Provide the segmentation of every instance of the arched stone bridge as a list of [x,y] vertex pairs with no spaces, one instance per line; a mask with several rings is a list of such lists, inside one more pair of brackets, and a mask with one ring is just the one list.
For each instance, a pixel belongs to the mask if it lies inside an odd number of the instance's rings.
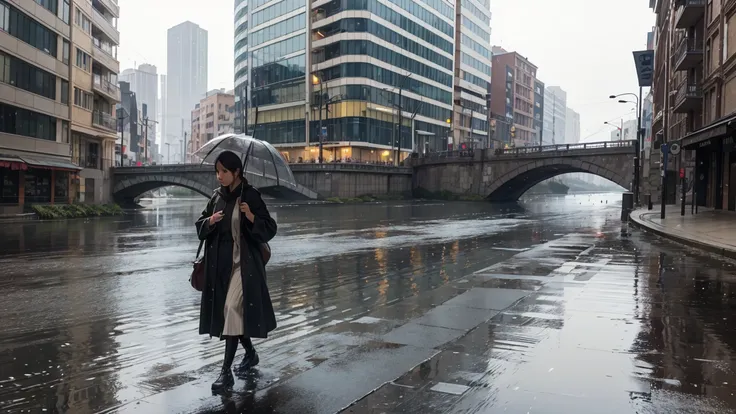
[[479,150],[472,153],[451,152],[431,153],[421,158],[413,158],[410,163],[413,168],[413,189],[436,193],[447,192],[458,195],[487,197],[490,201],[516,201],[528,190],[542,181],[565,173],[590,173],[607,179],[627,189],[631,187],[634,170],[635,140],[532,147],[498,150]]
[[[212,165],[188,164],[166,165],[142,167],[120,167],[112,169],[112,191],[113,199],[119,203],[132,203],[145,192],[168,186],[178,186],[187,188],[209,198],[218,185]],[[317,193],[299,184],[286,183],[273,177],[254,174],[248,171],[246,177],[251,184],[264,194],[283,199],[317,199]]]

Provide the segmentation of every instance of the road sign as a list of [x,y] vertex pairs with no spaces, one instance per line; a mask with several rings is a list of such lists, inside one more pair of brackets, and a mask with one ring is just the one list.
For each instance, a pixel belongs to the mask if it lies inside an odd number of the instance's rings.
[[670,145],[670,153],[673,155],[677,155],[680,153],[681,149],[679,144],[675,142]]
[[323,126],[321,130],[321,135],[322,137],[326,137],[327,135],[327,127],[325,126]]

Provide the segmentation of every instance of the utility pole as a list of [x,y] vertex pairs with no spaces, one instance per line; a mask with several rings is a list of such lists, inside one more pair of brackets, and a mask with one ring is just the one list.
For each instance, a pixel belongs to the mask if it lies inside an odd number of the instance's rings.
[[127,118],[125,109],[121,107],[119,110],[118,115],[118,119],[120,122],[121,139],[120,148],[120,167],[123,167],[124,157],[124,119]]
[[152,122],[158,124],[158,121],[151,121],[147,115],[144,119],[145,135],[145,144],[144,151],[145,149],[144,156],[146,161],[148,161],[149,157],[148,150],[148,128],[149,122]]

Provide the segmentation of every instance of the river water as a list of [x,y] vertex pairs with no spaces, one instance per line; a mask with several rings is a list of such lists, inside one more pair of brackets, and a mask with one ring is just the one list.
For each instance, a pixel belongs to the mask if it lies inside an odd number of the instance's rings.
[[[48,411],[83,413],[104,410],[196,378],[198,369],[221,360],[220,345],[196,334],[200,295],[189,286],[188,277],[197,246],[193,224],[207,200],[188,200],[169,200],[124,217],[68,221],[12,223],[4,226],[0,243],[0,322],[0,408],[1,412]],[[272,243],[273,257],[268,266],[268,281],[279,324],[273,339],[293,340],[340,320],[425,292],[511,257],[528,248],[575,233],[592,235],[620,226],[620,193],[536,197],[518,204],[498,205],[475,202],[398,202],[348,205],[289,205],[270,200],[270,208],[279,225],[279,233]]]

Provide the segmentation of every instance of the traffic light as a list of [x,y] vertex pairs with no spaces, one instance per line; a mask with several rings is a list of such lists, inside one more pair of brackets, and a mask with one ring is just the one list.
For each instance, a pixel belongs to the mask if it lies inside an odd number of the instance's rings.
[[467,150],[467,145],[466,143],[462,143],[461,146],[461,150]]

